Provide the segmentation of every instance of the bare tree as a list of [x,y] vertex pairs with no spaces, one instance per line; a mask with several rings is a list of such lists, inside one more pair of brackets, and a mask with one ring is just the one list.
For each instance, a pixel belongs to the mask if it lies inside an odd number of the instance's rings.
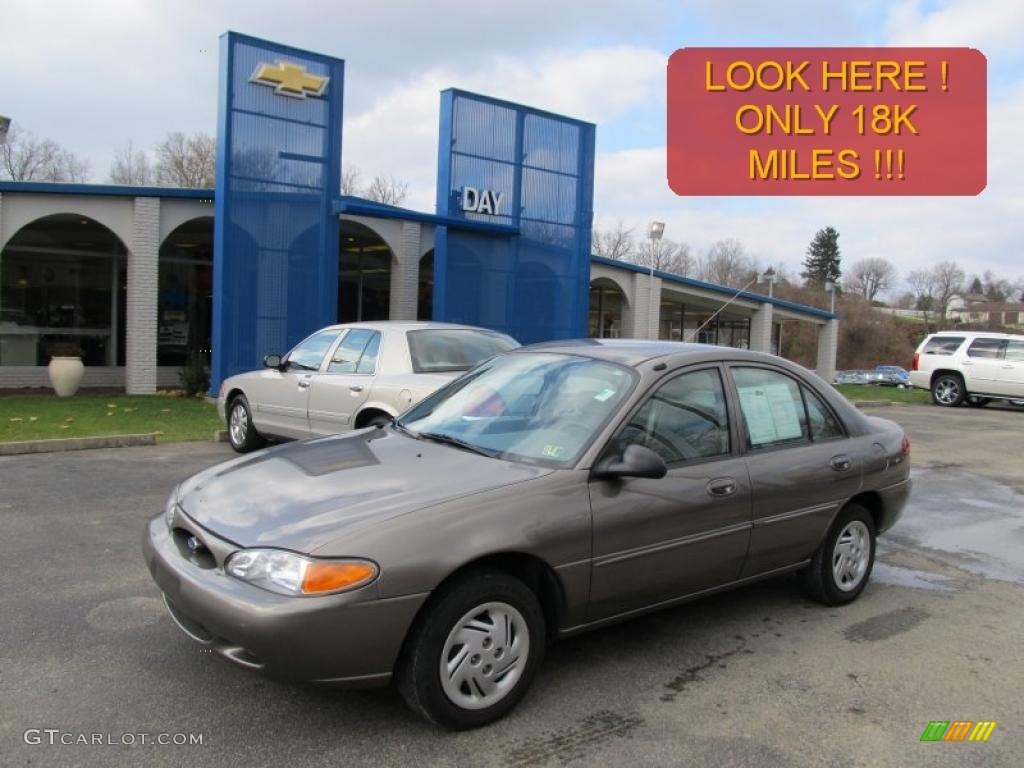
[[602,231],[595,228],[592,237],[592,251],[596,255],[615,260],[630,261],[636,250],[636,245],[632,229],[625,229],[622,220],[619,220],[615,229]]
[[752,261],[746,254],[742,245],[738,240],[731,238],[716,241],[710,248],[700,264],[700,277],[706,281],[730,287],[739,288],[747,284],[757,274]]
[[129,185],[146,185],[152,183],[153,173],[149,158],[145,150],[135,150],[132,142],[128,141],[125,145],[115,152],[108,178],[109,183]]
[[407,197],[408,183],[397,180],[394,176],[376,175],[363,193],[368,199],[384,204],[396,206],[401,205]]
[[156,183],[162,186],[173,186],[191,188],[212,188],[215,184],[215,157],[216,147],[214,138],[201,132],[189,137],[180,132],[172,132],[155,147],[156,162],[155,169]]
[[935,277],[931,271],[923,270],[916,270],[909,273],[906,278],[907,284],[914,298],[915,308],[923,313],[923,318],[927,327],[930,323],[929,318],[935,307],[935,294],[936,290]]
[[49,139],[40,139],[27,132],[17,131],[13,125],[9,129],[6,143],[0,145],[0,177],[16,181],[83,182],[89,177],[89,163]]
[[670,239],[648,239],[640,242],[631,255],[629,261],[645,267],[685,276],[692,274],[695,266],[690,247],[687,243],[678,242]]
[[859,294],[869,302],[874,301],[877,295],[892,286],[897,278],[897,271],[892,263],[881,257],[863,258],[855,263],[847,270],[846,286],[848,291]]
[[933,286],[934,308],[940,319],[945,319],[949,304],[954,295],[962,292],[965,276],[964,271],[953,261],[947,261],[937,263],[931,271],[933,279]]
[[361,172],[359,168],[353,165],[345,165],[342,172],[341,192],[343,195],[352,196],[359,195],[361,190]]

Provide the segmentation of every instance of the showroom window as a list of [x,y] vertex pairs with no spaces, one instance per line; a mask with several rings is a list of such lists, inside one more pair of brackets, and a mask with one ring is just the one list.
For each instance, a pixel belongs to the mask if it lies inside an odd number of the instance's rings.
[[212,254],[213,250],[213,220],[210,216],[189,221],[176,228],[159,247],[158,325],[157,362],[159,366],[180,366],[185,364],[190,354],[198,353],[207,361],[210,353],[213,282]]
[[87,366],[124,365],[124,323],[126,288],[126,247],[111,230],[91,219],[73,214],[58,214],[39,219],[19,230],[0,253],[0,366],[45,366],[54,355],[80,355]]

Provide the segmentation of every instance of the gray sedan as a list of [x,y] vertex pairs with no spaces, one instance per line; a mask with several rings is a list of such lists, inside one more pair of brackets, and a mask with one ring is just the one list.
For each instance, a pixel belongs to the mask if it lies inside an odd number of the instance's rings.
[[145,558],[176,623],[194,640],[239,666],[296,680],[357,686],[385,685],[393,680],[411,707],[447,728],[473,728],[497,719],[518,703],[540,666],[547,642],[753,581],[796,570],[808,595],[827,605],[846,604],[860,596],[871,574],[877,535],[894,525],[909,495],[909,442],[897,424],[861,414],[816,376],[780,358],[734,349],[672,343],[587,340],[525,347],[490,359],[423,400],[390,425],[270,448],[205,470],[180,485],[144,533]]

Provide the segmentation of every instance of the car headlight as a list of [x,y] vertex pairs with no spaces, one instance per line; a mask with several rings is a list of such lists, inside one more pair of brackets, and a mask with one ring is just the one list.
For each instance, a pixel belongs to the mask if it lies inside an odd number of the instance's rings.
[[287,551],[271,549],[247,549],[233,553],[226,562],[226,570],[230,575],[257,586],[279,594],[294,596],[328,594],[336,593],[367,585],[377,577],[380,569],[370,561],[355,559],[339,559],[335,560],[313,559]]
[[172,528],[174,523],[175,511],[177,507],[178,487],[175,487],[169,496],[165,504],[164,516],[167,527]]

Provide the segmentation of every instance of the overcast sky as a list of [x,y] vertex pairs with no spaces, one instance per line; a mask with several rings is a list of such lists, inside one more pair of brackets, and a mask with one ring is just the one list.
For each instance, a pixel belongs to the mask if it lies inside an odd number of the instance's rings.
[[[597,122],[597,225],[613,227],[619,219],[641,232],[651,218],[667,221],[666,237],[688,242],[699,254],[719,238],[736,237],[764,264],[783,262],[796,271],[813,232],[827,224],[839,228],[845,264],[870,255],[890,258],[903,273],[953,258],[970,273],[989,269],[1012,279],[1024,277],[1024,8],[1022,0],[858,1],[785,0],[585,1],[520,0],[511,4],[449,0],[290,2],[96,0],[9,1],[0,12],[0,110],[21,128],[55,140],[91,161],[93,181],[105,181],[114,149],[129,141],[148,148],[170,130],[215,132],[218,36],[228,28],[346,59],[344,159],[368,176],[384,172],[410,182],[409,207],[433,210],[439,90],[454,85]],[[971,45],[986,54],[989,64],[989,172],[987,189],[978,197],[918,198],[678,198],[668,189],[665,177],[665,63],[673,49],[697,45],[880,45]]]

